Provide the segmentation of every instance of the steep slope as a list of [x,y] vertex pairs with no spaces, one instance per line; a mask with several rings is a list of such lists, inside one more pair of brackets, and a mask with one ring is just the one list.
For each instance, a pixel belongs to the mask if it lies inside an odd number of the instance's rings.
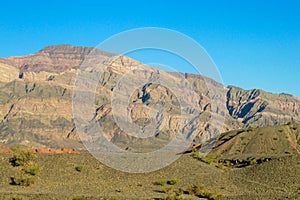
[[255,89],[247,91],[233,86],[229,86],[227,94],[227,107],[230,115],[237,120],[247,126],[257,126],[259,127],[264,126],[281,125],[290,121],[291,122],[299,123],[300,101],[299,99],[291,95],[285,94],[274,94],[268,93],[264,91]]
[[214,154],[222,155],[222,157],[234,157],[239,158],[244,157],[271,156],[282,156],[294,154],[295,155],[300,154],[300,130],[299,125],[289,123],[288,125],[257,128],[251,128],[231,131],[226,133],[222,133],[219,138],[212,152]]

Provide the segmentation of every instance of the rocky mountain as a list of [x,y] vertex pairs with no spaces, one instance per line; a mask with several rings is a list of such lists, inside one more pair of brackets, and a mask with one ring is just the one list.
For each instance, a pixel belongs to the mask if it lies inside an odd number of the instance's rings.
[[288,122],[294,122],[299,123],[299,112],[300,100],[292,95],[286,94],[273,94],[266,92],[262,90],[256,90],[256,89],[247,91],[233,86],[229,86],[227,94],[227,103],[226,103],[230,116],[231,116],[243,124],[247,126],[267,126],[280,125],[284,124]]
[[[226,87],[206,77],[200,75],[165,72],[145,65],[128,57],[116,55],[92,48],[67,45],[48,46],[33,55],[4,58],[0,60],[0,146],[12,146],[16,145],[42,147],[73,147],[82,146],[75,126],[74,115],[72,111],[72,99],[74,92],[81,90],[85,93],[94,95],[92,111],[92,117],[83,104],[78,112],[82,113],[78,120],[89,121],[93,120],[101,125],[106,139],[113,142],[122,148],[140,151],[145,150],[145,145],[158,148],[165,144],[178,132],[195,136],[196,140],[206,140],[221,132],[250,126],[259,127],[269,125],[280,125],[289,122],[300,123],[300,99],[287,94],[273,94],[260,90],[245,90],[232,86]],[[98,80],[95,89],[86,82],[83,87],[76,87],[76,80],[79,75],[84,75],[85,78]],[[139,131],[146,136],[152,136],[146,140],[135,135]],[[97,55],[97,61],[89,59],[91,54]],[[86,126],[82,130],[88,130],[92,127]],[[133,126],[125,126],[129,121]],[[126,96],[131,97],[126,100]],[[144,149],[139,149],[142,145]]]

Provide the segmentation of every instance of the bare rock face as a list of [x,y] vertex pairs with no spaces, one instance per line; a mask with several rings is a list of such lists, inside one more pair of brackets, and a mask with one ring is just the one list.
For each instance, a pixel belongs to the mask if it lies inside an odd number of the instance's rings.
[[19,70],[14,67],[7,64],[3,63],[0,62],[0,78],[1,82],[10,82],[16,79],[17,76],[18,78]]
[[264,126],[281,125],[286,123],[290,121],[291,122],[299,123],[300,101],[299,99],[293,96],[286,94],[273,94],[260,90],[255,90],[257,89],[247,91],[243,90],[243,89],[231,86],[227,93],[227,107],[230,115],[246,126]]
[[[231,86],[227,88],[211,79],[198,75],[166,72],[149,67],[127,57],[114,55],[100,50],[87,47],[76,47],[69,45],[48,46],[35,54],[19,57],[12,57],[0,60],[0,146],[11,146],[16,145],[40,147],[82,147],[81,141],[75,127],[72,109],[72,98],[75,81],[79,72],[83,73],[89,78],[102,71],[96,90],[90,90],[87,84],[85,92],[95,93],[95,105],[94,116],[89,120],[94,120],[102,126],[105,132],[105,138],[126,149],[141,150],[138,148],[155,144],[157,149],[167,143],[178,131],[187,135],[194,134],[196,139],[200,140],[212,138],[216,131],[224,131],[251,126],[279,125],[290,121],[299,123],[300,100],[292,95],[267,93],[261,90],[252,90],[248,91]],[[147,134],[146,127],[152,124],[152,120],[156,120],[160,127],[156,127],[159,131],[154,132],[154,136],[149,140],[140,139],[127,133],[131,131],[134,135],[135,129],[123,130],[120,126],[124,117],[122,112],[114,112],[112,105],[112,96],[119,93],[130,94],[127,105],[121,105],[127,108],[128,114],[134,124]],[[125,87],[127,83],[139,83],[132,78],[125,79],[131,72],[133,77],[147,80],[145,84],[141,84],[132,91]],[[85,67],[79,69],[88,56],[92,52],[102,57],[95,65],[91,63],[84,63]],[[193,115],[198,117],[191,121],[184,127],[179,127],[183,113],[187,116]],[[155,84],[156,75],[170,81],[176,92],[167,85]],[[187,82],[193,92],[181,88],[180,84]],[[136,68],[156,72],[147,77],[143,70],[137,70]],[[116,123],[115,115],[119,116],[120,122]],[[122,101],[122,95],[116,99]],[[157,111],[164,108],[163,112]],[[210,121],[214,117],[214,122]],[[86,131],[90,127],[85,127]]]

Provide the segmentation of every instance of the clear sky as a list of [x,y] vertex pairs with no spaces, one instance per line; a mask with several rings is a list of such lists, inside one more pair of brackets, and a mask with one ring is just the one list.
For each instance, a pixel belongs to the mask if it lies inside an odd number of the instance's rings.
[[[14,55],[24,55],[36,52],[46,46],[54,44],[69,44],[85,46],[95,46],[112,35],[132,28],[149,27],[161,27],[176,30],[191,37],[204,47],[213,59],[218,67],[225,85],[235,85],[246,89],[257,88],[276,93],[286,92],[300,97],[300,1],[294,0],[264,0],[209,0],[205,1],[197,0],[172,1],[164,0],[88,1],[60,1],[56,0],[48,1],[11,1],[1,1],[0,24],[0,57],[6,57]],[[150,58],[144,55],[132,55],[138,59],[147,62],[151,61],[154,54],[150,53]],[[184,72],[194,72],[193,70],[173,63],[176,70]],[[159,62],[159,55],[154,62]]]

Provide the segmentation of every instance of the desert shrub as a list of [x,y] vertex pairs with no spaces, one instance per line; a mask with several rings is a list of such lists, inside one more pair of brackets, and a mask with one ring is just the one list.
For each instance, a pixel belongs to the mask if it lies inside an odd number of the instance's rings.
[[217,200],[222,198],[222,195],[216,192],[210,192],[206,193],[207,197],[205,198],[208,198],[210,200]]
[[298,125],[294,125],[293,128],[293,130],[297,130],[298,129]]
[[75,170],[79,172],[81,172],[83,170],[84,166],[83,165],[79,165],[75,167]]
[[267,155],[269,153],[266,151],[262,151],[261,154],[263,154]]
[[30,167],[27,169],[26,170],[27,173],[33,176],[37,175],[39,171],[39,165],[35,165],[35,166]]
[[29,186],[34,183],[34,181],[31,177],[25,176],[23,174],[18,177],[11,177],[11,183],[9,184],[13,185],[24,186]]
[[172,189],[171,187],[167,187],[164,185],[162,186],[161,187],[161,192],[164,193],[170,193]]
[[13,197],[12,200],[23,200],[23,197]]
[[23,197],[13,197],[12,200],[23,200]]
[[277,131],[282,132],[283,132],[283,129],[280,129]]
[[163,186],[168,182],[165,180],[159,180],[155,182],[155,185],[158,185]]
[[192,152],[191,156],[194,158],[198,160],[201,160],[201,156],[199,152],[200,151],[194,151],[196,152]]
[[190,195],[192,195],[196,196],[200,198],[205,198],[211,200],[217,200],[221,198],[222,196],[223,195],[216,193],[218,192],[211,192],[207,190],[204,186],[200,185],[201,186],[197,185],[193,185],[193,186],[189,188],[184,192]]
[[249,157],[248,156],[247,161],[249,165],[253,165],[257,164],[257,160],[256,159],[252,157]]
[[249,164],[252,165],[253,165],[257,164],[257,160],[255,159],[251,159],[253,160],[250,160]]
[[[173,179],[169,180],[160,180],[155,182],[154,184],[156,185],[160,185],[161,187],[162,188],[158,191],[161,193],[164,193],[168,195],[164,198],[162,199],[169,200],[179,200],[183,199],[182,194],[183,194],[183,190],[174,190],[173,185],[177,184],[180,181],[177,179]],[[169,187],[165,185],[168,184],[169,186]]]
[[239,168],[246,167],[251,165],[260,164],[268,161],[272,159],[270,158],[259,158],[249,157],[246,159],[222,159],[218,160],[218,164],[215,166],[221,169],[225,166],[226,167],[232,167]]
[[290,125],[289,126],[293,124],[290,120],[286,125]]
[[203,185],[194,185],[190,187],[184,192],[190,195],[194,195],[197,196],[202,193],[203,193],[203,192],[205,188]]
[[12,166],[16,167],[17,166],[26,166],[31,164],[31,162],[33,162],[36,157],[37,156],[33,153],[29,152],[21,152],[17,153],[9,160]]
[[278,140],[278,138],[274,137],[273,140]]
[[208,164],[212,164],[215,159],[219,157],[218,156],[214,154],[210,154],[206,155],[206,156],[201,158],[201,162],[202,161]]
[[172,180],[168,180],[167,183],[167,184],[171,185],[174,185],[178,183],[180,181],[177,179],[170,179]]
[[35,163],[36,155],[36,154],[29,152],[18,152],[11,157],[9,161],[10,162],[12,166],[17,168],[19,172],[19,175],[10,178],[11,180],[10,184],[12,185],[25,186],[29,186],[34,183],[34,181],[33,176],[37,175],[39,171],[39,165]]
[[183,195],[184,193],[184,189],[183,191],[180,187],[179,189],[174,191],[175,190],[172,190],[168,192],[167,191],[167,196],[161,199],[164,200],[183,200],[185,199]]
[[218,163],[217,166],[218,167],[216,168],[223,169],[224,165],[223,163]]
[[184,194],[184,190],[181,188],[179,188],[176,192],[175,190],[176,196],[184,195],[182,194]]

